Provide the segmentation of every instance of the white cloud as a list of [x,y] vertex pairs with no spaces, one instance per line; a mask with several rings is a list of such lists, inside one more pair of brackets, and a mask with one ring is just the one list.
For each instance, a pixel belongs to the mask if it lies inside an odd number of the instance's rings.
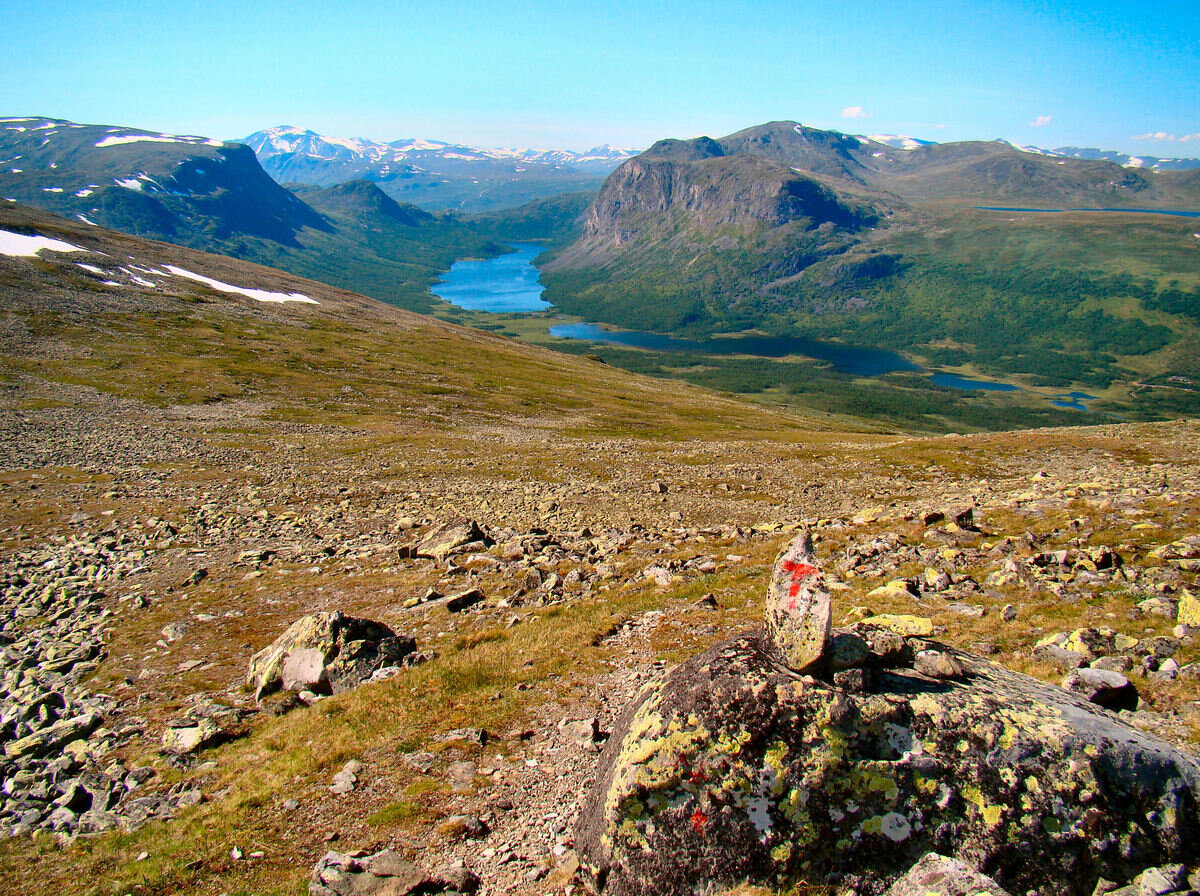
[[842,110],[841,117],[849,119],[863,119],[871,117],[873,113],[866,111],[862,106],[848,106]]
[[1052,116],[1046,115],[1038,115],[1033,121],[1029,122],[1029,127],[1043,127],[1052,123]]
[[1133,136],[1132,140],[1145,141],[1170,142],[1200,142],[1200,133],[1177,135],[1161,131]]

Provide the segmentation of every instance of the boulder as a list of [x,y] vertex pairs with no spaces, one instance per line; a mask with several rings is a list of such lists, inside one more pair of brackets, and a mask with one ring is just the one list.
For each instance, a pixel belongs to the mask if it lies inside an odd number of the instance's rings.
[[1191,627],[1200,628],[1200,599],[1186,588],[1181,591],[1176,613],[1176,620],[1181,624]]
[[439,563],[443,562],[457,549],[473,542],[486,540],[486,536],[475,521],[464,518],[452,521],[436,528],[427,534],[417,546],[416,551],[417,556],[433,559]]
[[313,896],[431,896],[435,894],[466,894],[475,892],[479,886],[479,878],[463,868],[451,868],[442,872],[431,874],[410,863],[397,853],[389,849],[370,855],[359,853],[348,855],[330,851],[316,865],[310,878],[309,893]]
[[215,720],[207,718],[196,720],[180,720],[170,724],[163,734],[162,747],[165,752],[180,756],[197,752],[207,747],[216,745],[228,737]]
[[337,611],[309,615],[299,619],[268,647],[254,655],[250,662],[246,682],[259,700],[281,687],[296,691],[306,690],[326,694],[344,692],[369,679],[380,668],[399,664],[416,649],[415,639],[397,635],[386,625],[370,620],[347,616]]
[[[883,626],[877,617],[854,627],[871,650],[858,668],[836,670],[827,651],[797,650],[792,628],[778,621],[781,579],[777,565],[767,605],[768,627],[716,645],[651,682],[622,713],[600,758],[596,784],[586,797],[575,833],[581,873],[604,896],[683,896],[751,880],[786,889],[790,884],[839,885],[865,896],[879,895],[930,851],[985,873],[1010,892],[1043,896],[1089,896],[1099,880],[1128,881],[1147,868],[1195,858],[1200,842],[1200,764],[1195,757],[1129,725],[1079,696],[924,637],[926,625]],[[853,654],[834,634],[840,665]],[[826,643],[816,637],[799,640],[806,645]]]
[[1063,688],[1076,694],[1091,702],[1112,710],[1136,710],[1139,700],[1137,689],[1126,676],[1117,671],[1085,666],[1068,674],[1062,684]]

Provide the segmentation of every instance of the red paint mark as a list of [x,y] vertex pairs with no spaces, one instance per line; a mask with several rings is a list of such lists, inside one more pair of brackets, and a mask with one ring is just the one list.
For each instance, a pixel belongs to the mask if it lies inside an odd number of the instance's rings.
[[692,814],[690,819],[693,830],[698,834],[703,834],[705,826],[709,820],[707,815],[698,808]]
[[[806,563],[789,560],[782,564],[783,570],[791,575],[790,584],[788,594],[789,598],[794,598],[799,594],[801,580],[819,572],[817,568]],[[794,604],[789,608],[794,610]]]
[[702,769],[695,769],[689,775],[689,780],[693,783],[699,783],[706,782],[708,778]]

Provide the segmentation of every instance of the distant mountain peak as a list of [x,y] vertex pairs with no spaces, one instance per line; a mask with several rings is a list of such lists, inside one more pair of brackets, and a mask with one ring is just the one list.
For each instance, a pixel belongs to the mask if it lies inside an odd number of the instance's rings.
[[390,197],[432,209],[458,209],[472,211],[516,205],[559,193],[598,188],[601,180],[621,163],[640,151],[603,145],[584,152],[519,148],[481,148],[423,138],[405,138],[384,142],[362,138],[326,136],[292,126],[280,126],[253,133],[243,141],[253,149],[263,167],[277,182],[327,186],[355,179],[376,182]]

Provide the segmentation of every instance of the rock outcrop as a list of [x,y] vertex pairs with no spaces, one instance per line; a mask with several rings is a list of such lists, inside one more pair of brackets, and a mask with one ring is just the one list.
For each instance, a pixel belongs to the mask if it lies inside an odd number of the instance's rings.
[[416,643],[412,637],[396,635],[388,626],[378,622],[344,615],[339,610],[308,615],[296,621],[268,647],[254,655],[249,666],[245,685],[254,690],[257,700],[281,688],[320,694],[341,693],[366,681],[381,668],[400,665],[415,651]]
[[[648,685],[620,719],[601,757],[597,784],[586,800],[575,836],[582,870],[595,889],[606,894],[690,894],[748,879],[784,886],[794,881],[848,885],[861,894],[880,894],[928,851],[963,862],[1014,893],[1090,895],[1099,879],[1127,883],[1148,867],[1195,859],[1200,847],[1200,762],[1071,693],[927,639],[860,622],[852,631],[837,633],[819,657],[801,659],[817,676],[800,673],[788,663],[787,646],[761,633],[746,634],[710,648]],[[781,557],[774,581],[797,549],[795,542]]]

